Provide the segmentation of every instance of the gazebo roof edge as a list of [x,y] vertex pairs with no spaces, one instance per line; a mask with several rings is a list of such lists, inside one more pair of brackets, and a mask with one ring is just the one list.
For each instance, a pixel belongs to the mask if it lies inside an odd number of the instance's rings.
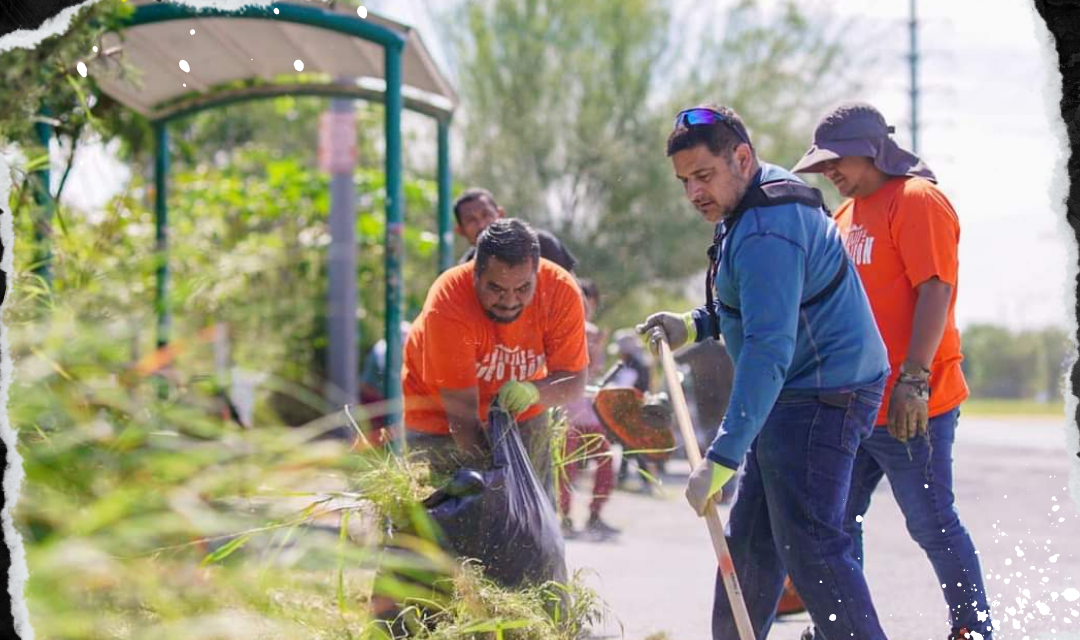
[[[153,121],[168,121],[215,106],[284,95],[342,96],[382,103],[385,96],[385,80],[373,46],[397,50],[409,56],[402,88],[403,108],[448,122],[457,104],[457,95],[413,28],[372,13],[363,18],[338,8],[281,2],[266,6],[249,6],[233,10],[139,0],[121,32],[133,34],[130,43],[126,37],[93,64],[101,70],[99,84],[115,99]],[[207,71],[204,58],[202,78],[195,75],[196,65],[192,62],[191,79],[184,78],[187,91],[181,92],[176,70],[158,62],[149,64],[150,75],[136,75],[133,83],[110,57],[132,49],[137,73],[142,69],[143,55],[188,57],[176,38],[160,31],[159,23],[179,22],[185,32],[189,29],[183,22],[192,21],[192,28],[203,24],[210,40],[203,42],[219,49],[222,55],[245,56],[251,48],[252,63],[231,63],[228,71]],[[328,74],[329,81],[288,78],[270,51],[256,52],[261,27],[247,26],[241,30],[214,25],[220,19],[244,19],[279,23],[277,27],[268,27],[270,37],[285,37],[284,44],[296,48],[297,57],[313,57],[312,72]],[[320,40],[295,29],[323,29],[336,34]],[[154,84],[152,91],[143,91],[142,76]],[[346,61],[343,55],[357,56],[358,66]],[[168,89],[170,74],[177,89]],[[142,33],[142,27],[154,28],[154,32]]]

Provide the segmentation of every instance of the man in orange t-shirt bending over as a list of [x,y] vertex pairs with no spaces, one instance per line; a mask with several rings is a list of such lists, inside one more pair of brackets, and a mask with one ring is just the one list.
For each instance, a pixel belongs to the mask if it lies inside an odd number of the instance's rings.
[[537,235],[526,223],[511,218],[494,221],[478,236],[476,259],[445,271],[430,288],[423,310],[413,324],[404,348],[403,372],[404,414],[407,446],[428,461],[437,474],[449,474],[461,466],[484,465],[486,451],[482,432],[492,400],[497,397],[501,407],[514,414],[537,475],[552,497],[552,472],[548,408],[573,402],[585,392],[588,360],[583,299],[574,277],[554,263],[540,258]]
[[969,395],[961,367],[960,334],[953,319],[958,287],[959,222],[952,205],[936,185],[936,177],[917,156],[900,148],[889,136],[892,130],[875,107],[864,103],[844,103],[823,117],[814,132],[814,144],[792,171],[823,173],[847,199],[833,215],[867,294],[878,328],[887,348],[891,371],[874,434],[861,443],[854,465],[845,521],[859,560],[863,562],[862,523],[875,487],[885,475],[904,515],[909,533],[926,553],[940,582],[952,619],[951,640],[978,637],[990,640],[993,629],[976,549],[956,510],[953,490],[952,451],[960,405]]

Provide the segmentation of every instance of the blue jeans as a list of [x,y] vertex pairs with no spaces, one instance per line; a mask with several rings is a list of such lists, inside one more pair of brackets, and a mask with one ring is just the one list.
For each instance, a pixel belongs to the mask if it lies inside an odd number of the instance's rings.
[[[864,441],[856,456],[845,524],[845,528],[854,541],[856,558],[863,563],[863,519],[870,505],[872,493],[883,477],[887,477],[894,496],[904,516],[909,534],[925,552],[936,574],[949,608],[953,630],[963,628],[980,633],[985,640],[991,640],[992,629],[980,565],[972,539],[959,519],[953,491],[952,452],[959,413],[958,408],[929,419],[928,435],[909,440],[910,453],[903,443],[889,435],[885,428],[876,428],[872,436]],[[980,611],[985,618],[979,621]]]
[[[757,638],[765,638],[774,620],[785,576],[789,573],[817,628],[829,639],[885,640],[861,567],[855,558],[852,539],[844,527],[844,517],[852,470],[860,443],[870,435],[882,398],[883,381],[844,392],[794,396],[782,393],[747,454],[744,472],[728,523],[727,540]],[[713,640],[735,640],[738,636],[724,587],[718,571],[713,612]]]

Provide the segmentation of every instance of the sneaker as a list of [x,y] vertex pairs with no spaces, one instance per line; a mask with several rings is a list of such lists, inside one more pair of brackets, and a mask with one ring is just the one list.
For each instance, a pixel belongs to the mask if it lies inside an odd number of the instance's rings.
[[589,532],[603,536],[612,536],[620,534],[621,530],[606,523],[597,515],[592,515],[587,523],[586,528]]
[[949,636],[948,640],[973,640],[974,636],[967,628],[961,628],[954,631]]
[[576,537],[578,532],[574,529],[572,520],[568,517],[564,517],[561,521],[561,528],[562,534],[565,539],[572,539]]
[[814,626],[809,626],[805,628],[800,636],[800,640],[814,640]]

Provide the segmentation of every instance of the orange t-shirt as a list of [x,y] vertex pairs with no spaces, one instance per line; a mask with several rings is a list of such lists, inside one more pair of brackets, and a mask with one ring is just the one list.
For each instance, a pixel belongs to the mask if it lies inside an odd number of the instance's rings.
[[[540,380],[554,371],[579,372],[588,366],[583,299],[574,278],[567,272],[548,260],[540,259],[534,298],[517,319],[510,323],[498,323],[488,318],[479,303],[474,284],[474,261],[449,269],[438,278],[429,290],[423,310],[411,327],[404,348],[402,378],[404,401],[404,421],[407,429],[433,434],[449,434],[449,427],[439,390],[479,388],[479,419],[486,423],[489,406],[501,386],[509,380]],[[541,405],[535,405],[517,417],[520,422],[542,413]]]
[[889,180],[869,197],[845,200],[834,216],[848,252],[857,267],[880,332],[887,348],[892,371],[885,390],[885,399],[878,416],[877,425],[886,425],[890,395],[909,346],[917,297],[916,287],[934,276],[953,287],[944,333],[931,365],[929,416],[937,416],[961,405],[969,393],[961,368],[960,334],[956,326],[954,312],[957,297],[959,222],[951,203],[932,182],[919,178],[896,177]]

